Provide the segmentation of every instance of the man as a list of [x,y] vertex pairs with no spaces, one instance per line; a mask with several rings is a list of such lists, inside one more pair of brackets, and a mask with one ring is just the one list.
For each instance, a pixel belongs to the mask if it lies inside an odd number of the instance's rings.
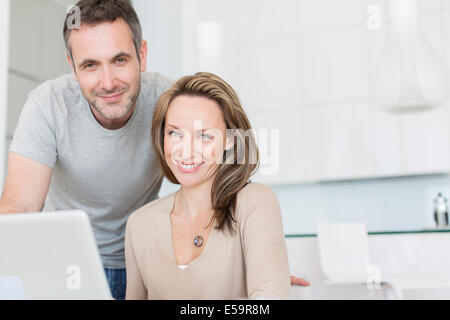
[[[7,177],[0,205],[0,213],[9,213],[79,209],[88,212],[113,296],[117,299],[124,299],[126,284],[124,249],[124,237],[126,221],[130,214],[145,204],[157,198],[162,179],[151,145],[150,126],[154,106],[158,98],[171,84],[170,80],[156,73],[146,72],[147,44],[142,35],[139,19],[130,4],[124,0],[81,0],[76,6],[79,23],[78,28],[71,28],[71,22],[75,21],[69,12],[64,25],[64,35],[67,51],[67,58],[73,73],[44,83],[30,93],[23,110],[9,151]],[[294,278],[292,283],[303,285],[302,280]]]

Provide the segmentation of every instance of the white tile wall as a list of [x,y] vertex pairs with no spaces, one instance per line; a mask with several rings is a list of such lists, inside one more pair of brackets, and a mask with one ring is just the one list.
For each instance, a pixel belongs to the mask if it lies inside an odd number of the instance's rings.
[[250,110],[261,110],[271,108],[290,107],[300,105],[302,97],[302,90],[300,80],[300,43],[294,38],[287,38],[282,40],[274,41],[248,46],[242,47],[241,74],[241,84],[240,93],[246,106]]
[[434,13],[441,10],[442,9],[442,5],[448,2],[448,0],[420,0],[418,1],[419,7],[419,12],[421,15],[425,15],[429,13]]
[[420,16],[420,24],[424,35],[429,44],[436,53],[438,57],[444,60],[445,59],[444,52],[444,33],[443,35],[444,27],[444,18],[442,12],[435,12]]
[[344,27],[353,26],[361,27],[365,22],[364,13],[365,15],[365,10],[364,1],[358,0],[342,0],[338,1],[328,0],[299,0],[300,4],[298,8],[299,12],[299,27],[302,34],[307,33],[315,33],[327,31],[334,31]]
[[[196,72],[200,66],[196,30],[198,22],[213,20],[223,24],[224,36],[223,50],[217,63],[211,69],[223,76],[235,87],[254,127],[282,128],[280,139],[289,142],[280,148],[281,169],[278,181],[268,181],[275,187],[280,199],[287,233],[313,232],[317,219],[337,221],[364,221],[370,231],[412,228],[420,228],[428,223],[429,191],[433,186],[450,184],[448,176],[433,176],[319,183],[315,184],[307,183],[322,176],[328,178],[335,176],[341,179],[346,175],[364,177],[367,172],[381,176],[395,176],[405,168],[422,166],[425,172],[431,163],[445,168],[448,154],[438,159],[433,158],[433,150],[440,145],[448,145],[450,135],[443,122],[449,123],[450,117],[446,108],[431,112],[421,120],[416,116],[402,116],[386,113],[373,107],[368,100],[370,67],[374,65],[383,49],[388,27],[388,0],[287,0],[276,3],[268,0],[258,1],[183,0],[182,4],[183,60],[182,74]],[[450,66],[450,0],[419,0],[420,20],[424,34],[433,48]],[[370,30],[367,26],[369,5],[380,8],[380,30]],[[298,170],[293,170],[299,157],[306,159]],[[294,141],[290,136],[298,136],[302,142]],[[298,177],[304,183],[295,183]]]
[[368,94],[367,91],[367,34],[362,27],[356,27],[333,31],[307,35],[301,38],[301,74],[305,100],[305,105],[322,103],[327,104],[333,102],[341,102],[346,99],[356,99],[366,98]]
[[[370,174],[369,167],[379,174],[398,174],[405,164],[403,151],[411,149],[402,145],[401,134],[408,135],[410,130],[400,132],[401,122],[398,117],[382,114],[369,105],[369,85],[370,73],[384,47],[386,33],[389,29],[388,19],[388,0],[346,0],[337,2],[332,0],[317,0],[284,1],[276,4],[268,0],[221,3],[217,1],[198,0],[194,2],[183,2],[183,37],[185,41],[185,52],[191,52],[184,59],[184,70],[194,71],[208,69],[228,78],[236,88],[247,111],[256,114],[285,108],[308,107],[306,113],[309,136],[319,137],[324,144],[311,140],[308,149],[314,156],[310,157],[312,177],[343,177],[346,170],[356,176]],[[438,55],[447,59],[449,43],[444,34],[449,24],[441,10],[446,1],[435,0],[431,1],[419,0],[420,17],[423,33]],[[208,20],[219,21],[235,41],[225,41],[223,52],[217,52],[215,59],[209,59],[212,63],[204,63],[198,60],[206,60],[201,52],[196,52],[192,44],[196,43],[195,27],[197,23]],[[333,163],[325,165],[326,157],[319,158],[319,154],[338,155],[340,148],[352,149],[348,146],[357,146],[364,151],[348,157],[353,159],[351,167],[344,156],[337,157]],[[367,10],[370,5],[380,7],[380,30],[369,30],[367,23],[369,18]],[[270,121],[276,126],[282,127],[284,119],[271,116]],[[354,111],[355,105],[363,105],[364,115]],[[229,47],[239,46],[239,53],[230,53]],[[346,137],[357,136],[359,140],[350,142]],[[342,115],[347,115],[349,119],[360,119],[347,121]],[[233,60],[240,55],[239,64]],[[415,145],[414,152],[421,152]],[[320,133],[316,127],[324,129]],[[343,121],[339,126],[336,120]]]
[[[367,50],[368,67],[369,71],[376,66],[376,64],[385,47],[385,42],[387,38],[387,33],[389,26],[387,16],[387,5],[386,0],[367,0],[367,8],[373,6],[379,8],[379,15],[377,18],[371,17],[370,19],[367,13],[366,14]],[[372,24],[378,24],[378,29]]]
[[221,77],[235,89],[240,94],[241,81],[240,72],[242,60],[241,57],[241,49],[237,48],[232,48],[225,51],[199,53],[195,54],[196,64],[196,68],[191,73],[198,71],[204,71],[214,73]]
[[147,70],[161,73],[170,78],[177,79],[180,75],[180,71],[182,63],[181,54],[181,47],[182,47],[180,30],[182,29],[181,12],[181,0],[162,1],[160,0],[155,1],[139,0],[132,1],[141,23],[143,39],[148,43]]
[[298,8],[301,2],[297,0],[287,0],[279,1],[275,6],[273,0],[248,0],[239,2],[240,21],[241,29],[241,40],[243,44],[247,44],[261,41],[265,42],[269,39],[274,39],[290,37],[294,36],[298,34],[298,24],[300,20],[298,17]]
[[[390,0],[366,0],[366,2],[364,8],[364,14],[365,20],[364,24],[367,26],[369,22],[373,22],[375,21],[370,19],[373,18],[380,18],[380,25],[382,29],[385,28],[388,22],[388,1]],[[375,7],[379,9],[379,14],[381,14],[377,17],[371,15],[373,15],[373,11],[368,9],[372,9],[375,8]]]
[[183,45],[183,51],[188,54],[197,51],[198,38],[197,37],[197,27],[201,22],[212,21],[220,23],[224,26],[224,31],[223,44],[225,48],[236,47],[240,46],[240,34],[241,30],[239,16],[239,1],[237,0],[224,1],[216,0],[181,0],[181,13],[182,27],[181,31],[183,35],[182,39]]
[[[443,20],[443,29],[442,33],[443,35],[442,39],[443,53],[444,59],[447,65],[447,67],[450,67],[450,37],[448,36],[450,33],[450,6],[449,4],[449,9],[442,12]],[[448,1],[444,1],[444,3],[448,3]]]
[[[443,33],[445,28],[446,12],[442,11],[442,3],[447,3],[448,1],[435,0],[431,1],[425,0],[419,0],[419,16],[418,20],[423,33],[427,40],[440,56],[444,56],[444,49],[445,37]],[[380,29],[367,29],[368,33],[368,42],[370,63],[372,63],[376,60],[376,56],[380,54],[383,48],[384,42],[386,37],[386,33],[390,30],[390,23],[388,20],[388,0],[367,0],[367,7],[372,6],[379,6],[381,15],[380,16],[381,20]]]

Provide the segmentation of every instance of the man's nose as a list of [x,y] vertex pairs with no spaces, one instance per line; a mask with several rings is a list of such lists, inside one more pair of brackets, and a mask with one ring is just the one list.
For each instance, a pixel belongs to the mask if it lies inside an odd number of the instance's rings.
[[106,91],[113,91],[113,90],[115,86],[115,77],[114,73],[112,69],[108,67],[104,67],[106,68],[103,68],[102,79],[102,88]]

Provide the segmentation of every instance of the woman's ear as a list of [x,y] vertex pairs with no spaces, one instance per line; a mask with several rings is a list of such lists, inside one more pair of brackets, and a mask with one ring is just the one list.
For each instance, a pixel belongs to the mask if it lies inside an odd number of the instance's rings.
[[227,132],[226,135],[226,141],[225,150],[230,150],[234,147],[235,143],[235,135],[229,132]]

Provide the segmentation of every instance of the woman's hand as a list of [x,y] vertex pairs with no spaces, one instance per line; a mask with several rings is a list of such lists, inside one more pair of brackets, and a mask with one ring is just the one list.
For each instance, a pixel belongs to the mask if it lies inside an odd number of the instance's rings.
[[291,285],[296,285],[304,287],[306,287],[310,286],[310,283],[307,281],[297,277],[291,275],[290,277],[291,281]]

